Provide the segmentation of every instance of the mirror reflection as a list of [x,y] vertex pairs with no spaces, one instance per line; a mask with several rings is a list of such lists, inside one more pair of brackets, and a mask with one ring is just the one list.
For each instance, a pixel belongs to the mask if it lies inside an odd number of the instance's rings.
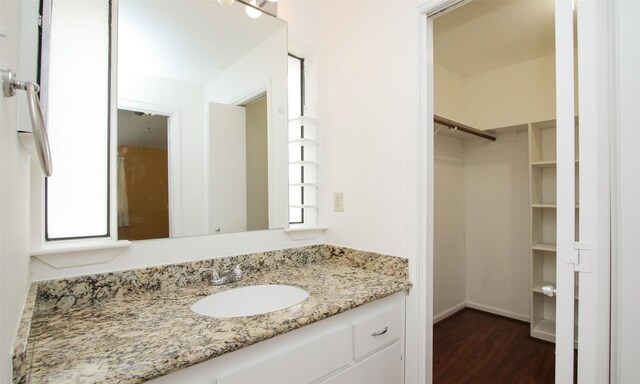
[[169,237],[168,144],[167,136],[168,126],[168,120],[167,116],[120,109],[118,113],[117,183],[118,205],[118,237],[121,239],[138,240]]
[[141,0],[122,0],[118,3],[117,36],[118,235],[120,239],[138,240],[283,228],[287,223],[287,45],[286,22],[266,14],[256,20],[246,16],[244,3],[236,2],[231,7],[222,7],[215,1],[172,0],[157,2]]

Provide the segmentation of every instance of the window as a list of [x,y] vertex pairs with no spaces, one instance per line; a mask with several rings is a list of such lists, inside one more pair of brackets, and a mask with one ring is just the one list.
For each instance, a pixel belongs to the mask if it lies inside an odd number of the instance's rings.
[[317,179],[318,175],[316,131],[316,125],[313,119],[305,115],[305,82],[304,59],[295,56],[290,54],[288,60],[288,70],[289,150],[289,223],[293,226],[317,226],[317,202],[318,188]]
[[[109,46],[109,24],[110,10],[109,3],[105,1],[96,2],[56,1],[55,7],[51,7],[51,22],[48,30],[51,37],[43,55],[43,89],[47,89],[48,95],[43,97],[54,165],[54,175],[46,180],[45,237],[47,241],[110,236],[109,185],[109,100],[110,90],[109,65],[110,61]],[[80,81],[68,81],[71,79],[83,79]],[[84,53],[78,58],[78,52]]]

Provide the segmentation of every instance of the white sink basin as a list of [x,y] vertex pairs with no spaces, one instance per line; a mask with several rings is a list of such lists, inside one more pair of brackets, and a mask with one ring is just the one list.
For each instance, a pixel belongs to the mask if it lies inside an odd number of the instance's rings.
[[271,312],[289,307],[299,303],[306,299],[310,295],[307,291],[299,287],[284,285],[255,285],[231,289],[207,296],[197,301],[190,306],[191,310],[201,315],[213,317],[227,318],[256,315]]

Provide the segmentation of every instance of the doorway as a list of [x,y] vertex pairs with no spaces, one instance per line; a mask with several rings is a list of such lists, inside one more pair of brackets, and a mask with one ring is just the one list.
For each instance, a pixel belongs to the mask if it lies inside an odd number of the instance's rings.
[[242,101],[232,104],[209,102],[208,122],[209,126],[209,192],[210,196],[209,219],[210,233],[220,234],[244,231],[263,230],[269,229],[269,144],[268,99],[266,91],[247,97],[247,101]]
[[[553,1],[524,2],[520,1],[473,1],[432,17],[433,58],[433,113],[454,124],[446,127],[435,124],[433,169],[434,195],[433,224],[433,320],[439,322],[466,307],[526,323],[527,334],[523,344],[531,338],[553,343],[556,338],[556,209],[557,174],[556,170],[556,102],[555,5]],[[455,129],[458,124],[492,133],[497,140],[491,142],[468,135]],[[494,361],[484,361],[482,370],[497,373],[506,367],[498,356]],[[548,350],[545,366],[554,365],[553,348]],[[578,305],[571,294],[571,317]],[[548,382],[549,373],[545,379],[523,378],[539,382]],[[434,365],[434,379],[440,368]]]
[[[570,135],[573,143],[574,119],[574,94],[579,94],[580,123],[579,188],[581,192],[577,203],[580,207],[579,242],[573,243],[573,230],[558,226],[563,231],[562,242],[563,258],[563,276],[574,276],[574,270],[579,270],[579,319],[578,338],[581,342],[578,357],[578,379],[581,384],[609,381],[610,352],[609,348],[611,287],[610,282],[611,241],[610,234],[610,188],[611,184],[610,153],[611,121],[607,119],[613,112],[610,106],[611,95],[606,88],[610,74],[607,64],[615,54],[611,37],[606,32],[612,22],[607,18],[610,7],[607,3],[556,0],[556,44],[563,47],[555,49],[558,55],[557,66],[563,72],[563,81],[555,84],[562,94],[557,98],[558,126],[563,136]],[[418,204],[420,237],[417,246],[420,257],[416,260],[418,291],[424,299],[419,310],[420,329],[426,330],[426,337],[418,343],[426,357],[420,365],[420,381],[429,382],[432,375],[431,349],[432,345],[433,296],[431,286],[433,279],[433,124],[434,106],[433,87],[433,18],[463,4],[456,0],[429,0],[418,10],[422,17],[419,24],[420,122],[417,138],[419,142],[420,196]],[[563,336],[556,344],[556,363],[556,383],[573,382],[574,324],[564,316],[568,312],[573,317],[572,305],[560,305],[561,323],[560,332]],[[558,210],[573,221],[575,207],[567,204],[568,196],[574,195],[570,184],[569,193],[564,188],[559,188]],[[573,88],[574,70],[574,33],[576,29],[578,50],[576,56],[581,73],[576,77],[578,92]],[[561,288],[558,284],[557,295],[565,302],[574,302],[574,291],[567,286]],[[564,169],[574,169],[575,160],[562,154],[558,161]],[[564,136],[561,148],[570,145]]]
[[169,210],[169,163],[168,140],[168,116],[147,112],[118,109],[118,141],[117,154],[118,238],[122,240],[142,240],[170,237]]

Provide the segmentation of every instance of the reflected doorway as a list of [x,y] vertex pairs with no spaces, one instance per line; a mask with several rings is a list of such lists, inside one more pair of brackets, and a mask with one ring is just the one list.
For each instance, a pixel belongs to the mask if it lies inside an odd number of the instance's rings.
[[168,116],[129,110],[118,109],[118,153],[117,176],[118,216],[118,238],[122,240],[140,240],[170,237],[169,207],[168,132]]
[[269,192],[268,117],[267,110],[268,100],[266,94],[260,94],[247,101],[236,104],[209,103],[209,200],[210,204],[209,221],[210,233],[220,234],[269,229]]
[[265,230],[269,228],[268,205],[268,135],[267,108],[267,96],[264,95],[244,105],[246,113],[246,120],[247,186],[247,230]]

